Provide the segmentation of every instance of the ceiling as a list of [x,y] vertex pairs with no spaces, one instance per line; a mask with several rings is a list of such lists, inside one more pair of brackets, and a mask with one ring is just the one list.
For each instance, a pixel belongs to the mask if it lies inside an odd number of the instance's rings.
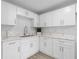
[[34,12],[40,14],[53,10],[64,7],[65,6],[78,2],[75,0],[6,0],[4,1],[10,2],[14,4],[18,5],[24,8]]

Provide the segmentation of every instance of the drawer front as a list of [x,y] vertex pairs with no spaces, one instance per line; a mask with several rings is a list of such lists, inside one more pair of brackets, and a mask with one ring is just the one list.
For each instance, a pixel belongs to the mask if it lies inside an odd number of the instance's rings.
[[16,45],[17,43],[17,41],[11,41],[7,42],[3,42],[3,45],[11,46],[12,45]]
[[74,45],[76,43],[74,41],[64,40],[56,40],[56,42],[60,43],[58,44],[70,45]]

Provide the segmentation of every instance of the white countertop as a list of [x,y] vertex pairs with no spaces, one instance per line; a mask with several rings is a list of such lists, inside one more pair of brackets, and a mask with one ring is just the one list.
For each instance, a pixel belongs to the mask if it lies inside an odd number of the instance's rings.
[[11,36],[5,39],[0,40],[3,42],[7,41],[11,41],[18,40],[26,39],[34,37],[37,37],[35,36],[24,37],[21,37]]
[[45,34],[41,35],[41,36],[53,38],[59,39],[63,39],[72,40],[76,40],[76,35],[63,34],[55,33],[53,34]]
[[[76,36],[72,35],[65,35],[57,34],[53,34],[51,35],[40,35],[40,36],[45,37],[47,37],[57,39],[61,39],[72,40],[76,40]],[[15,36],[13,37],[9,37],[5,39],[1,40],[2,42],[7,41],[11,41],[16,40],[27,39],[25,38],[29,39],[27,38],[39,37],[38,35],[33,36],[23,37],[18,37],[20,36],[16,37]]]

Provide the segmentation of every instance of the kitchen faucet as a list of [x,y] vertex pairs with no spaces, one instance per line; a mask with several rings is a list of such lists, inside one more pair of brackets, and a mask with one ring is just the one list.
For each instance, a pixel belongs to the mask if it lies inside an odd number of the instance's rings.
[[25,24],[24,29],[24,36],[26,36],[27,30],[26,31],[27,27]]

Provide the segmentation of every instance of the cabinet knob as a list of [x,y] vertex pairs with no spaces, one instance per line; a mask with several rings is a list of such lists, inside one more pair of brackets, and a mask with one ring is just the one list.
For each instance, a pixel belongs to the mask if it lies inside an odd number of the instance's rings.
[[20,52],[20,47],[18,47],[18,52]]
[[33,44],[31,42],[30,47],[33,47]]

